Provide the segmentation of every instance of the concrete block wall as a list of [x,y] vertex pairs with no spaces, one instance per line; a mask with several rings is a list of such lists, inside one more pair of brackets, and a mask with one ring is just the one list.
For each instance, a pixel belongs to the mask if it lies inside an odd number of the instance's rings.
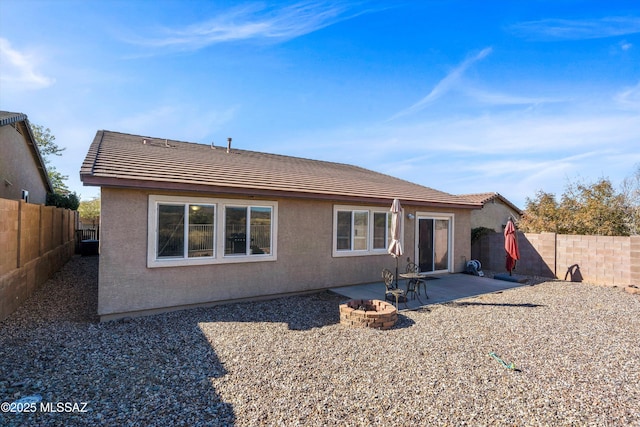
[[631,284],[640,285],[640,236],[630,236],[630,258],[629,262],[630,272],[630,280]]
[[[563,235],[552,233],[542,233],[538,234],[518,232],[518,241],[521,258],[517,263],[515,273],[547,277],[579,282],[583,281],[592,283],[619,286],[640,285],[640,236],[597,236]],[[501,232],[485,236],[473,245],[472,253],[482,264],[484,269],[499,271],[505,271],[505,261],[504,238]]]
[[42,284],[65,264],[73,256],[75,247],[74,232],[78,212],[47,206],[37,205],[14,200],[0,199],[0,321],[12,313]]
[[558,277],[564,279],[578,281],[582,279],[595,283],[615,285],[626,285],[631,284],[631,241],[630,237],[592,236],[558,235],[557,256],[559,270]]

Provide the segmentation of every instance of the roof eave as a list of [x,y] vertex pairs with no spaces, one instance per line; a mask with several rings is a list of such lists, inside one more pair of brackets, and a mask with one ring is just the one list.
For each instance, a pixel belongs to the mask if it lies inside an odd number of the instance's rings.
[[22,127],[23,134],[25,138],[25,141],[36,163],[36,166],[46,187],[47,193],[53,193],[54,190],[46,168],[44,160],[41,154],[34,136],[29,122],[25,114],[23,117],[15,122],[15,125]]

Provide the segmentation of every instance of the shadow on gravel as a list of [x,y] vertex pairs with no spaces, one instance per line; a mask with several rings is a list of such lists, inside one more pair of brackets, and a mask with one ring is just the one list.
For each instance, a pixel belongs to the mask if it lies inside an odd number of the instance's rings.
[[[149,425],[195,426],[204,425],[226,426],[235,424],[236,417],[233,406],[223,400],[212,384],[213,379],[224,377],[227,373],[213,346],[200,327],[203,322],[265,322],[286,324],[290,330],[301,331],[339,324],[339,305],[346,299],[328,291],[261,301],[225,304],[211,307],[179,311],[152,316],[99,323],[97,315],[97,281],[98,257],[74,257],[16,312],[0,324],[0,402],[14,403],[20,399],[37,396],[41,399],[34,413],[0,413],[0,426],[36,425],[40,426]],[[79,412],[51,412],[39,404],[48,405],[59,403],[76,404]],[[401,314],[393,330],[414,326],[414,320]]]
[[201,322],[259,322],[280,323],[287,324],[290,330],[302,331],[331,325],[339,323],[339,305],[346,299],[341,296],[337,296],[327,291],[317,293],[298,296],[283,297],[261,301],[245,302],[224,304],[206,308],[186,310],[183,313],[193,313],[198,316]]
[[[212,385],[210,380],[226,375],[225,369],[198,325],[200,319],[195,313],[183,312],[98,324],[95,313],[97,297],[97,258],[75,257],[16,312],[0,324],[0,402],[12,405],[15,410],[25,408],[15,403],[22,399],[36,396],[41,400],[32,407],[33,412],[0,412],[0,426],[26,426],[161,425],[184,426],[209,425],[232,425],[236,422],[233,406],[223,401]],[[63,411],[55,410],[61,402]]]
[[[339,305],[349,299],[329,291],[322,291],[317,293],[298,296],[284,297],[261,301],[234,303],[220,305],[207,308],[187,310],[184,312],[192,312],[197,314],[201,322],[237,322],[258,323],[262,322],[287,324],[289,330],[304,331],[340,323],[339,310]],[[416,323],[399,312],[398,320],[393,329],[409,327]],[[422,309],[417,311],[422,312],[426,309]]]

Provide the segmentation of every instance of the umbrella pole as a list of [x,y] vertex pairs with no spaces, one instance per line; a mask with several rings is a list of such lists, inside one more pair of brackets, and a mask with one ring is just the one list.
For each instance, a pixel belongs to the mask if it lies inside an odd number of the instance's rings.
[[395,288],[398,288],[398,257],[396,257],[396,262],[395,279]]

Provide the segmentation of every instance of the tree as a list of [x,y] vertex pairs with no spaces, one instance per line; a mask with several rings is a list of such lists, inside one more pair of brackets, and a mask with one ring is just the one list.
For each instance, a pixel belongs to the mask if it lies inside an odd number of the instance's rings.
[[559,206],[555,198],[554,194],[541,191],[536,192],[536,199],[526,198],[526,205],[523,217],[518,223],[518,227],[521,231],[534,233],[538,233],[546,231],[560,233],[562,229],[562,223]]
[[564,215],[567,231],[573,234],[617,236],[629,235],[629,230],[625,220],[624,197],[616,193],[611,183],[608,179],[601,178],[600,180],[590,185],[579,183],[569,184],[562,198],[561,209]]
[[63,151],[67,148],[57,146],[55,142],[55,137],[49,128],[44,128],[43,126],[30,123],[31,130],[46,167],[49,179],[53,187],[54,193],[64,194],[68,194],[69,190],[65,182],[68,178],[68,176],[62,174],[52,165],[49,156],[61,156]]
[[100,197],[96,197],[91,200],[87,201],[81,201],[78,210],[82,221],[90,222],[94,225],[94,227],[100,216]]
[[48,193],[46,199],[46,206],[54,206],[68,209],[73,210],[77,210],[80,202],[78,196],[74,193],[63,194],[57,193]]
[[625,209],[628,226],[632,235],[636,235],[640,234],[640,164],[637,164],[635,171],[632,175],[624,179],[621,188],[621,192],[624,198]]
[[596,182],[589,185],[582,183],[569,183],[558,204],[554,195],[540,191],[533,200],[527,198],[525,212],[518,225],[521,231],[537,233],[542,232],[554,232],[562,234],[625,236],[630,234],[630,230],[625,198],[622,194],[616,193],[609,179],[602,178]]

